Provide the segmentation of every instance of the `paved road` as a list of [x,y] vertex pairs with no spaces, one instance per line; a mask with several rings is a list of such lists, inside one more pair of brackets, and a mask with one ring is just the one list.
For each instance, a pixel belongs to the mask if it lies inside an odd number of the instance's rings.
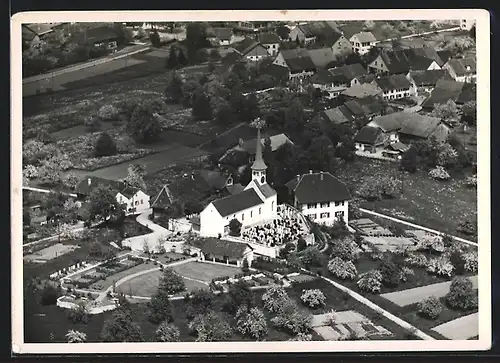
[[[444,297],[448,293],[451,283],[451,281],[447,282],[443,282],[415,288],[403,290],[398,291],[381,295],[381,297],[385,298],[399,306],[405,306],[417,303],[432,296],[439,298]],[[473,286],[476,290],[478,287],[478,276],[474,276],[469,279],[473,282]]]
[[130,247],[134,251],[143,251],[144,244],[146,241],[150,249],[155,249],[157,243],[160,238],[165,237],[172,234],[172,232],[165,228],[155,223],[148,218],[152,212],[152,208],[142,213],[137,216],[136,221],[142,225],[152,230],[153,232],[143,235],[131,237],[126,239],[122,241],[122,246],[126,246]]
[[[396,222],[415,228],[429,232],[438,235],[445,235],[445,233],[419,225],[412,223],[396,218],[387,215],[363,208],[359,208],[360,211],[364,213],[369,214]],[[455,236],[450,236],[451,238],[463,243],[478,247],[478,243]]]
[[73,197],[77,197],[78,196],[74,193],[61,192],[45,188],[38,188],[27,186],[23,186],[22,188],[23,190],[27,190],[37,192],[48,194],[49,193],[55,192],[59,193]]
[[[410,38],[433,34],[435,33],[448,32],[460,30],[462,29],[459,27],[454,27],[450,28],[442,29],[430,31],[414,34],[407,35],[405,36],[401,36],[400,39],[408,39]],[[398,38],[390,38],[388,39],[377,41],[376,44],[395,40],[398,40]]]
[[432,329],[445,337],[451,340],[465,340],[479,335],[479,316],[477,312],[473,314],[467,315],[443,324],[436,327]]

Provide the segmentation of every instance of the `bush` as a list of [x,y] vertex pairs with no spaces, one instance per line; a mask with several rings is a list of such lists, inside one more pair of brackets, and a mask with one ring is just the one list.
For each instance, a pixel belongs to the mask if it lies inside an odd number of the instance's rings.
[[357,271],[355,265],[350,261],[345,261],[338,257],[334,257],[328,264],[328,270],[336,277],[340,279],[345,280],[349,279],[351,280],[355,279],[357,275]]
[[361,274],[360,278],[357,283],[360,290],[372,293],[379,293],[381,289],[382,283],[382,273],[378,270],[372,270],[365,273]]
[[418,304],[418,313],[426,318],[435,319],[439,316],[443,309],[443,307],[441,303],[435,296],[432,296],[427,299],[424,300],[419,303]]
[[284,287],[274,284],[267,288],[265,292],[262,297],[262,300],[264,304],[264,308],[270,312],[277,313],[281,311],[286,302],[290,301],[290,298],[284,288]]
[[464,263],[464,270],[468,272],[477,273],[478,271],[478,257],[477,252],[467,252],[462,255],[462,256]]
[[59,293],[57,289],[51,285],[46,285],[43,290],[42,292],[41,301],[41,305],[55,305],[59,296]]
[[262,340],[266,337],[268,333],[267,324],[266,318],[264,314],[261,310],[257,308],[253,308],[249,310],[240,307],[236,314],[237,325],[236,330],[241,334],[257,340]]
[[323,254],[319,251],[317,247],[311,246],[310,246],[306,248],[306,249],[299,253],[300,259],[303,264],[307,267],[321,267],[323,264]]
[[431,170],[430,169],[429,176],[432,178],[437,180],[444,181],[449,180],[450,176],[450,174],[441,166],[437,166],[437,167]]
[[223,317],[211,311],[206,314],[202,315],[197,315],[189,324],[189,328],[191,332],[197,335],[197,342],[225,341],[232,335],[232,330],[230,326]]
[[155,340],[158,342],[177,342],[179,341],[180,333],[179,329],[174,325],[166,321],[160,324],[155,332]]
[[96,157],[109,156],[113,155],[117,153],[117,147],[116,143],[112,137],[108,134],[108,133],[105,132],[101,133],[99,137],[98,137],[94,146],[94,154]]
[[230,235],[233,236],[239,236],[241,231],[241,227],[242,225],[240,221],[235,218],[229,222]]
[[414,270],[405,266],[404,265],[401,269],[400,274],[400,280],[403,282],[407,282],[410,276],[414,276]]
[[338,257],[345,261],[356,261],[359,257],[359,247],[355,242],[352,237],[349,236],[335,241],[331,244],[332,248],[331,256]]
[[318,289],[311,289],[307,290],[303,290],[302,294],[300,298],[303,303],[307,306],[314,309],[324,306],[326,301],[326,298],[322,291]]
[[427,269],[428,272],[437,275],[437,276],[450,277],[452,276],[454,271],[454,267],[453,265],[448,258],[447,258],[443,256],[442,257],[430,259]]
[[367,178],[358,190],[359,196],[368,201],[380,200],[384,198],[395,198],[399,196],[401,191],[401,180],[393,177],[387,176],[379,176],[375,177],[371,177]]
[[68,318],[72,321],[73,324],[87,324],[89,320],[89,315],[87,307],[82,303],[81,302],[78,306],[70,310],[68,314]]
[[429,262],[426,256],[420,253],[412,253],[403,261],[410,266],[417,267],[427,267]]
[[282,307],[278,315],[271,319],[271,321],[276,328],[286,331],[295,335],[303,334],[307,334],[310,330],[310,325],[312,317],[308,314],[304,314],[292,300],[288,300]]
[[118,117],[119,111],[115,106],[111,105],[104,105],[99,109],[98,114],[99,119],[103,120],[104,121],[109,121],[114,120]]
[[466,181],[465,182],[466,186],[470,188],[477,188],[477,176],[475,173],[474,175],[467,177]]
[[400,269],[394,262],[390,261],[385,261],[380,265],[379,269],[382,276],[382,282],[384,286],[391,287],[395,287],[399,285],[401,278],[401,273]]
[[477,293],[473,288],[473,285],[470,279],[465,277],[457,277],[452,281],[449,292],[445,297],[448,305],[452,308],[462,310],[469,310],[476,309],[478,304]]

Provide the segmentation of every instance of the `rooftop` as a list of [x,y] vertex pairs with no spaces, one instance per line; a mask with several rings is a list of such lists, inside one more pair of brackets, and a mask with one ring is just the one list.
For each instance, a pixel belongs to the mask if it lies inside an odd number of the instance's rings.
[[214,200],[212,203],[222,217],[225,217],[250,208],[263,204],[262,200],[255,191],[254,189],[247,189],[238,194],[231,195],[220,199]]
[[348,189],[345,184],[328,172],[311,173],[313,172],[299,176],[287,183],[287,187],[293,192],[298,202],[302,204],[338,201],[346,201],[352,199]]

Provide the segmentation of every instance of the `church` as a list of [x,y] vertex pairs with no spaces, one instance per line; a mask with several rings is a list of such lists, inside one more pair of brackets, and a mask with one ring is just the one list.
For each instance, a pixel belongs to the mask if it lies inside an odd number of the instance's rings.
[[243,190],[238,193],[219,199],[215,200],[206,206],[200,214],[200,236],[205,237],[217,237],[229,234],[229,224],[232,219],[237,219],[242,225],[242,229],[259,223],[271,220],[277,217],[277,193],[267,182],[267,167],[262,156],[262,149],[260,128],[257,128],[258,138],[257,136],[255,159],[251,167],[252,173],[252,180]]

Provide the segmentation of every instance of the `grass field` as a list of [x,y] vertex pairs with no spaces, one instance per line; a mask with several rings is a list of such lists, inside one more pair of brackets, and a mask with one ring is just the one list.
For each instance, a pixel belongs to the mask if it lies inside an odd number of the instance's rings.
[[202,281],[209,282],[213,279],[217,277],[233,276],[234,275],[241,272],[240,268],[215,264],[198,262],[189,262],[184,264],[172,267],[175,272],[182,276]]
[[75,249],[79,248],[78,246],[66,244],[62,244],[58,243],[59,244],[52,245],[48,247],[34,253],[30,255],[24,256],[24,260],[29,261],[41,261],[46,262],[63,255],[72,251]]
[[103,280],[100,280],[90,286],[101,287],[97,290],[103,291],[110,287],[121,279],[138,272],[145,271],[156,267],[151,263],[145,264],[147,263],[143,263],[138,265],[120,272],[116,274],[109,276]]

